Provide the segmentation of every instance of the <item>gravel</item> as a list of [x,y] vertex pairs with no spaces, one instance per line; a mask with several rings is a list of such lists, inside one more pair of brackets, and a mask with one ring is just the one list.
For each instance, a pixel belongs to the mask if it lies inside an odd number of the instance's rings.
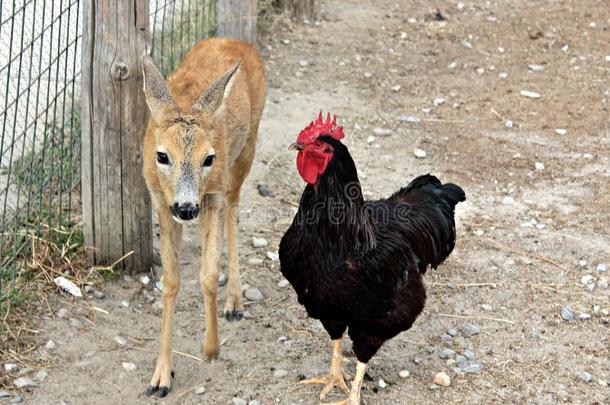
[[569,305],[563,307],[560,312],[561,318],[566,321],[573,321],[574,319],[574,314],[570,306]]
[[567,130],[563,128],[556,128],[555,131],[556,134],[561,135],[565,135],[567,134]]
[[601,263],[596,266],[596,271],[599,272],[606,272],[607,270],[607,265],[603,263]]
[[466,324],[463,324],[461,329],[463,334],[467,337],[470,337],[476,335],[480,333],[480,327],[477,325],[469,323],[464,323]]
[[382,389],[386,388],[387,387],[387,383],[382,379],[380,378],[378,382],[377,381],[377,386]]
[[256,288],[250,288],[245,291],[245,296],[248,300],[253,301],[262,301],[264,298],[264,296],[260,290]]
[[277,283],[279,284],[277,284],[279,288],[284,288],[290,285],[289,281],[285,279],[282,279],[282,280]]
[[410,376],[410,372],[408,370],[404,369],[402,370],[400,370],[398,374],[400,378],[408,378]]
[[199,387],[195,389],[194,392],[197,395],[201,395],[205,393],[206,392],[206,388],[204,387]]
[[455,357],[456,353],[452,349],[446,348],[444,349],[442,349],[439,353],[439,358],[444,359],[452,359]]
[[535,165],[535,170],[540,171],[544,170],[545,166],[542,162],[535,162],[534,167]]

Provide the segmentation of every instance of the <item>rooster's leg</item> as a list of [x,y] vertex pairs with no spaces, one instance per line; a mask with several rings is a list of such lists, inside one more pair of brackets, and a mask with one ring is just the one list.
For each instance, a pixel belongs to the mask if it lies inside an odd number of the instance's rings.
[[343,371],[342,366],[343,356],[341,346],[341,339],[337,339],[333,341],[333,352],[330,373],[327,375],[316,377],[301,381],[302,384],[322,384],[326,385],[321,389],[320,397],[321,401],[335,385],[346,393],[350,392],[344,379],[349,379],[349,375]]
[[357,367],[356,374],[352,382],[352,388],[348,398],[342,401],[326,404],[320,404],[323,405],[360,405],[361,395],[361,391],[363,380],[366,371],[367,363],[358,362]]

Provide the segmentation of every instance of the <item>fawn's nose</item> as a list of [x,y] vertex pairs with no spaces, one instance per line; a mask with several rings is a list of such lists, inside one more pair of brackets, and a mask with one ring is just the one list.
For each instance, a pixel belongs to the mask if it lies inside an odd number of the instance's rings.
[[173,204],[171,211],[173,215],[178,218],[182,220],[188,221],[194,219],[198,216],[200,209],[199,204],[193,205],[192,203],[188,203],[178,204],[177,202]]

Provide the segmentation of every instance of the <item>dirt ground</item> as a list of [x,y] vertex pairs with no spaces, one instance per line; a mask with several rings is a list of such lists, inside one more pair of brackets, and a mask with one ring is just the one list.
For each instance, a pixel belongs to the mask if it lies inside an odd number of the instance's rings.
[[[270,88],[255,165],[244,189],[240,245],[243,283],[260,289],[266,299],[246,304],[251,318],[237,322],[218,321],[222,344],[220,359],[210,362],[176,354],[176,377],[171,394],[161,401],[169,404],[230,403],[235,396],[265,404],[316,404],[320,387],[298,385],[299,378],[324,372],[330,364],[330,340],[318,321],[308,319],[291,288],[279,288],[279,264],[266,257],[267,251],[275,251],[296,207],[303,185],[287,147],[319,110],[332,111],[346,130],[346,142],[357,164],[367,198],[386,196],[418,175],[429,172],[465,187],[468,201],[457,208],[458,245],[448,261],[437,270],[426,273],[429,298],[425,310],[412,329],[386,343],[371,362],[362,398],[369,404],[444,403],[610,403],[610,293],[602,263],[610,264],[610,125],[610,8],[605,0],[473,2],[406,0],[324,0],[319,2],[319,24],[277,28],[261,40]],[[55,350],[39,349],[51,362],[45,382],[33,390],[19,392],[29,404],[120,404],[153,403],[143,395],[155,366],[159,327],[158,304],[147,299],[138,280],[104,284],[106,299],[57,303],[69,310],[68,320],[47,312],[35,328],[42,330],[41,343],[53,339]],[[174,350],[201,358],[203,307],[197,276],[200,250],[195,231],[188,230],[183,250],[182,289],[178,298],[174,332]],[[447,347],[461,354],[470,349],[484,368],[479,374],[455,373],[438,352]],[[478,335],[440,339],[450,327],[460,330],[467,321],[481,327]],[[433,385],[432,378],[442,370],[453,380],[447,389]],[[254,236],[267,238],[269,247],[255,249],[250,242]],[[576,319],[565,322],[559,312],[569,304]],[[266,184],[275,196],[262,198],[256,188]],[[418,116],[420,122],[400,122],[400,115]],[[121,362],[134,362],[138,370],[126,372]],[[426,150],[426,158],[415,158],[414,148]],[[391,135],[375,135],[375,128],[390,129]],[[523,90],[539,93],[540,99],[521,95]],[[351,356],[345,367],[353,372],[356,360]],[[127,339],[125,347],[115,343],[117,334]],[[147,294],[159,302],[160,294],[149,288]],[[247,264],[253,258],[265,259],[262,265]],[[285,377],[273,377],[277,369],[288,371]],[[398,371],[409,370],[409,378],[399,378]],[[342,394],[335,390],[329,399],[342,399]],[[90,311],[91,304],[107,312]],[[205,386],[202,396],[193,390]],[[379,389],[379,378],[388,384]]]

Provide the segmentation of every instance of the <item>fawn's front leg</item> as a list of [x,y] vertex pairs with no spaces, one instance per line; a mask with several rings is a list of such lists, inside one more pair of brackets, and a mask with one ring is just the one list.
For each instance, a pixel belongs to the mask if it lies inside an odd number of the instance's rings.
[[235,320],[240,321],[243,315],[243,304],[239,265],[239,258],[237,246],[237,236],[239,220],[239,189],[227,194],[227,208],[225,214],[225,219],[228,247],[228,280],[226,293],[225,318],[230,321]]
[[160,348],[155,371],[146,392],[148,396],[156,391],[159,398],[167,395],[171,387],[173,374],[172,337],[172,322],[175,306],[175,299],[180,287],[179,268],[179,262],[178,258],[182,235],[182,226],[173,219],[168,207],[160,203],[158,211],[160,230],[160,251],[163,268],[163,274],[161,278],[163,286],[163,307],[160,337]]
[[217,300],[218,278],[219,272],[218,268],[223,239],[224,203],[219,195],[207,195],[205,199],[203,216],[202,221],[202,242],[204,246],[202,253],[202,261],[200,275],[200,282],[203,290],[205,311],[205,330],[203,346],[203,354],[209,358],[214,358],[218,356],[219,352],[219,345],[217,325]]

